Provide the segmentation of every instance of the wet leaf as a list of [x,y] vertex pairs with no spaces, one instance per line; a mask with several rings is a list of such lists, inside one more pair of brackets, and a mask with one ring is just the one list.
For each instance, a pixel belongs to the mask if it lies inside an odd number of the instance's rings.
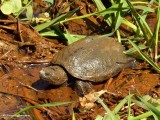
[[80,97],[79,99],[81,106],[88,110],[93,108],[95,106],[95,102],[97,101],[99,96],[100,96],[106,92],[108,92],[106,90],[102,90],[98,92],[92,92],[88,94],[83,97]]

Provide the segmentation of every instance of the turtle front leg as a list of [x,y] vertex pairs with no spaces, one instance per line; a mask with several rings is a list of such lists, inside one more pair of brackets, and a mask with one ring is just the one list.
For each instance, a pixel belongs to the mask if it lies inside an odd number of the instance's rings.
[[76,80],[75,82],[74,89],[77,93],[79,96],[84,96],[86,94],[92,89],[93,85],[92,86],[91,82],[88,82],[80,80]]

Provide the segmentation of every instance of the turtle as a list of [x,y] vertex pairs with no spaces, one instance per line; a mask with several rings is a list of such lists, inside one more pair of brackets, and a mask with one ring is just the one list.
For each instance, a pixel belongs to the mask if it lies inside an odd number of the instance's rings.
[[40,72],[40,78],[54,85],[61,85],[68,81],[68,75],[70,75],[76,79],[74,79],[78,84],[82,84],[85,85],[87,81],[88,82],[93,83],[99,83],[107,80],[112,77],[116,76],[121,70],[128,67],[133,66],[135,62],[129,62],[131,61],[135,61],[130,57],[129,57],[125,54],[124,53],[125,48],[123,47],[121,43],[118,42],[116,38],[109,37],[105,36],[96,35],[94,36],[89,36],[81,39],[65,47],[61,50],[58,52],[54,54],[52,61],[51,60],[52,65],[42,68]]

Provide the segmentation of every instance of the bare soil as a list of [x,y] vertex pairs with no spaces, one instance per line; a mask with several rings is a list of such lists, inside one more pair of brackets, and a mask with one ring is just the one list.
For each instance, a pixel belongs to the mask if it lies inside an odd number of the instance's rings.
[[[103,107],[99,104],[95,102],[94,107],[88,110],[81,106],[79,101],[79,97],[75,91],[69,86],[64,86],[56,87],[49,84],[39,78],[39,72],[41,68],[48,65],[52,58],[54,54],[65,46],[65,44],[62,44],[62,40],[53,38],[44,38],[27,23],[21,21],[10,16],[5,16],[1,15],[0,18],[0,85],[0,119],[6,120],[11,119],[11,115],[12,115],[21,109],[30,105],[38,105],[46,103],[55,102],[65,102],[72,101],[72,103],[70,104],[54,107],[39,108],[28,111],[27,115],[25,115],[14,119],[25,120],[30,120],[34,119],[43,120],[60,120],[64,119],[64,120],[72,118],[72,111],[74,110],[76,118],[79,120],[86,119],[94,119],[98,115],[104,115],[105,111]],[[120,73],[116,76],[105,82],[94,86],[94,91],[107,90],[108,92],[103,94],[101,97],[106,104],[112,109],[118,104],[121,99],[122,99],[130,93],[133,93],[141,96],[146,95],[150,95],[156,98],[160,98],[160,93],[159,89],[160,85],[159,78],[159,74],[149,65],[145,62],[137,60],[137,67],[134,69],[125,69]],[[77,34],[85,34],[89,35],[109,33],[111,30],[100,16],[98,19],[96,15],[88,18],[75,20],[65,23],[65,27],[67,28],[70,33]],[[97,10],[93,3],[89,0],[79,0],[74,3],[69,9],[63,12],[67,12],[79,6],[82,8],[72,16],[73,17],[93,12]],[[52,7],[52,17],[59,10],[62,4],[70,4],[67,0],[56,1],[58,2]],[[148,18],[149,25],[153,30],[155,25],[156,17],[153,13]],[[44,2],[39,2],[39,0],[35,0],[35,6],[40,6],[38,13],[39,12],[43,12],[43,10],[46,10]],[[122,33],[129,35],[134,34],[131,30],[122,25]],[[139,114],[142,110],[133,105],[133,112],[135,115]],[[130,19],[130,17],[128,16],[125,18]],[[107,3],[103,3],[107,5]],[[126,111],[122,111],[122,113]]]

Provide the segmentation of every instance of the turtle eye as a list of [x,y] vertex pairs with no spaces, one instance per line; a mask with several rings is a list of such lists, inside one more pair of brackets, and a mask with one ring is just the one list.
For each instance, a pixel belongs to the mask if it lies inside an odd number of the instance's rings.
[[46,71],[45,76],[49,76],[50,74],[51,73],[47,72]]

